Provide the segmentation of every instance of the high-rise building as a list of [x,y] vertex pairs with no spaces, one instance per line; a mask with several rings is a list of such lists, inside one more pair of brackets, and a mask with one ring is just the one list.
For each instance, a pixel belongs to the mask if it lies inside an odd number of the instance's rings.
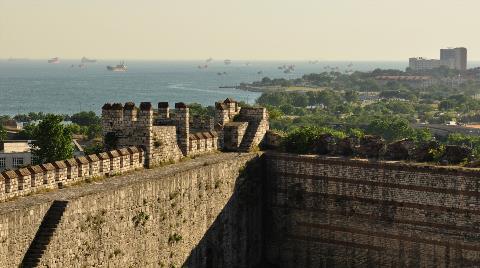
[[441,49],[440,52],[440,59],[444,64],[450,68],[458,70],[465,71],[467,68],[467,49],[463,47],[459,47],[457,48],[453,48]]
[[420,57],[418,58],[409,58],[409,68],[413,70],[419,71],[433,69],[443,66],[453,69],[464,71],[467,69],[467,49],[463,47],[457,47],[459,48],[454,48],[440,49],[440,59],[428,59]]

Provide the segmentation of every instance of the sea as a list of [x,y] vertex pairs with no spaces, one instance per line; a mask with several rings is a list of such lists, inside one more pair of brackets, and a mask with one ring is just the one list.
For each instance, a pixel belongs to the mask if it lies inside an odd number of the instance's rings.
[[[140,61],[136,60],[126,61],[128,72],[111,72],[106,69],[106,65],[115,65],[119,62],[103,60],[80,67],[80,60],[62,60],[57,64],[50,64],[45,60],[0,60],[0,115],[12,115],[33,112],[40,112],[62,114],[71,114],[81,111],[93,111],[100,114],[102,105],[107,102],[124,102],[132,101],[138,104],[144,101],[155,103],[166,100],[172,107],[175,102],[198,103],[205,105],[212,105],[217,101],[230,97],[236,100],[254,104],[260,93],[220,87],[235,86],[242,82],[251,82],[260,80],[264,77],[277,78],[296,78],[309,73],[316,73],[333,70],[340,71],[368,71],[376,68],[405,70],[408,62],[344,62],[322,61],[318,62],[260,61],[233,61],[227,65],[223,60],[207,62],[201,61]],[[292,72],[285,74],[284,67],[292,66]]]

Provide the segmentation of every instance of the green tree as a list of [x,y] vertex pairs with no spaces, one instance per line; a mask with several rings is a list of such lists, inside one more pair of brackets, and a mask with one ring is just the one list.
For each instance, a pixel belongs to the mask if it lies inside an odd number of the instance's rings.
[[1,124],[0,126],[0,141],[3,141],[7,139],[7,132]]
[[367,130],[368,133],[381,136],[388,141],[393,141],[408,138],[416,139],[416,135],[415,130],[410,126],[408,121],[402,118],[394,117],[395,118],[375,119],[368,125]]
[[296,107],[306,107],[309,103],[309,99],[307,96],[307,95],[300,93],[295,93],[297,94],[293,94],[292,97],[291,104]]
[[100,143],[96,143],[94,144],[93,144],[84,148],[84,151],[85,155],[96,154],[104,152],[104,146]]
[[266,107],[269,114],[269,118],[272,120],[278,119],[279,118],[283,116],[283,115],[282,111],[275,107],[269,105],[267,106]]
[[344,138],[347,136],[344,132],[331,129],[326,127],[308,126],[305,127],[295,128],[287,134],[284,140],[285,149],[287,152],[294,153],[302,154],[309,153],[314,153],[314,146],[316,142],[322,134],[329,134],[336,138]]
[[101,121],[100,117],[96,115],[93,111],[88,112],[84,111],[82,111],[82,112],[74,114],[70,117],[70,120],[74,123],[79,125],[80,126],[85,126],[98,125],[102,122]]
[[344,96],[346,101],[349,102],[354,102],[358,101],[359,97],[359,93],[357,91],[351,90],[349,90],[345,92],[345,96]]
[[31,140],[35,139],[37,125],[33,124],[26,124],[23,129],[19,132],[18,137],[21,139],[27,140]]
[[73,154],[72,135],[69,129],[62,124],[63,117],[58,115],[49,114],[38,124],[34,134],[36,140],[33,142],[34,148],[33,153],[42,163],[51,162],[71,158]]

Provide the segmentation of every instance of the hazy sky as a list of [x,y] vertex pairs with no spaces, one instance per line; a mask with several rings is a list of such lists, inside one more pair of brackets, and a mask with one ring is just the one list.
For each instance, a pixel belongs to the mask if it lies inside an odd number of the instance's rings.
[[405,60],[411,56],[421,56],[437,58],[441,47],[464,46],[469,49],[469,59],[480,59],[479,0],[292,0],[127,0],[0,0],[0,58],[16,57],[45,58],[57,56],[63,58],[79,58],[83,56],[107,59],[203,59],[207,57],[256,60],[275,59],[282,60],[286,59],[361,60]]

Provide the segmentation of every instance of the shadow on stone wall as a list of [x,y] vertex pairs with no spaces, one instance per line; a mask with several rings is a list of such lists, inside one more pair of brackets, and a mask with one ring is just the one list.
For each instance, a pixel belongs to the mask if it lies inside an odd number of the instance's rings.
[[262,215],[263,207],[262,196],[264,172],[264,161],[263,157],[258,157],[247,163],[244,169],[240,170],[240,174],[236,181],[233,194],[230,199],[221,212],[217,216],[200,241],[194,248],[185,262],[182,267],[200,267],[209,268],[232,267],[267,267],[262,262],[262,249],[263,245],[262,232]]

